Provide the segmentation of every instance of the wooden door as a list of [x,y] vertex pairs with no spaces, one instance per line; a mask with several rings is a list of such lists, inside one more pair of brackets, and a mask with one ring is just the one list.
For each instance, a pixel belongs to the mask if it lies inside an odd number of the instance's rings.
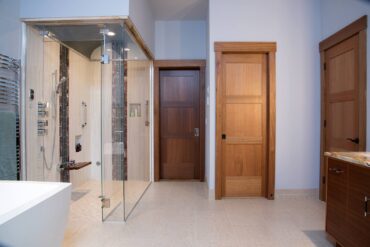
[[319,47],[320,52],[321,76],[321,144],[320,151],[321,155],[320,176],[320,199],[326,200],[327,164],[324,157],[324,153],[328,151],[364,151],[366,147],[366,40],[367,16],[363,16],[324,40],[320,42]]
[[359,55],[359,45],[358,34],[332,47],[325,52],[325,66],[324,64],[326,87],[326,130],[325,151],[360,151],[359,116]]
[[266,152],[266,109],[267,104],[266,55],[262,54],[225,54],[222,58],[222,100],[221,98],[222,109],[222,196],[231,197],[262,196],[265,194]]
[[200,179],[200,140],[199,136],[200,120],[200,101],[199,78],[199,70],[160,70],[160,143],[161,147],[160,162],[160,179]]

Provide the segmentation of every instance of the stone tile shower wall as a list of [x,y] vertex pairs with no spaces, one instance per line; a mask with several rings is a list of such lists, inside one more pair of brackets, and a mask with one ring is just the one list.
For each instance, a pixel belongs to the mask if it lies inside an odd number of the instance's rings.
[[[69,49],[61,45],[60,48],[60,81],[64,76],[67,80],[61,85],[60,100],[60,107],[59,111],[60,115],[59,125],[60,141],[60,159],[62,164],[67,164],[69,161],[69,72]],[[70,175],[68,170],[62,170],[60,175],[62,182],[70,182]]]
[[[127,156],[124,154],[127,154],[127,82],[127,75],[126,62],[122,61],[123,56],[123,44],[120,42],[112,42],[112,59],[113,57],[112,66],[113,72],[112,81],[112,140],[113,144],[116,144],[116,150],[114,150],[112,157],[112,176],[113,180],[127,180]],[[122,142],[123,146],[118,144]]]

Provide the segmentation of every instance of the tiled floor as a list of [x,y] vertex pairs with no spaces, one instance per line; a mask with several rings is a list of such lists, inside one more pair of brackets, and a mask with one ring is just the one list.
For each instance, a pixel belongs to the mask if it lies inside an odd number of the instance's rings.
[[200,246],[205,247],[209,246],[238,247],[246,246],[257,247],[267,246],[302,247],[319,247],[334,246],[326,237],[324,230],[325,205],[314,197],[306,196],[291,196],[269,201],[265,199],[226,199],[219,201],[208,200],[208,192],[204,183],[194,182],[159,182],[151,185],[140,203],[126,223],[101,223],[99,205],[93,191],[77,201],[72,203],[68,228],[63,246],[94,247],[110,246],[147,247],[153,246],[164,247]]

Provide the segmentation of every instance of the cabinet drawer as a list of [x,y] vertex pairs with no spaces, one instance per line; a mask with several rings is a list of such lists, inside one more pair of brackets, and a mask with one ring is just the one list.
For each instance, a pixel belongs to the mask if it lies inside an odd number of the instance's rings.
[[347,193],[347,176],[348,174],[347,169],[347,164],[333,159],[329,159],[327,172],[328,176],[327,183],[327,199],[326,222],[326,231],[331,235],[339,242],[346,243],[345,235],[346,227],[346,215]]
[[334,159],[329,159],[328,167],[327,196],[327,201],[328,205],[335,207],[346,207],[347,195],[347,186],[348,168],[348,164],[339,161]]

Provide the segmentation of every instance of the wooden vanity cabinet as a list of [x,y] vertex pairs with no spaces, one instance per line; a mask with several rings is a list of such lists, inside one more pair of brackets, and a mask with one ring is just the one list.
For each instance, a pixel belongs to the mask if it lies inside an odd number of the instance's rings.
[[327,175],[328,173],[327,195],[326,231],[334,238],[340,246],[347,247],[370,247],[370,168],[363,166],[339,160],[332,158],[328,158]]

